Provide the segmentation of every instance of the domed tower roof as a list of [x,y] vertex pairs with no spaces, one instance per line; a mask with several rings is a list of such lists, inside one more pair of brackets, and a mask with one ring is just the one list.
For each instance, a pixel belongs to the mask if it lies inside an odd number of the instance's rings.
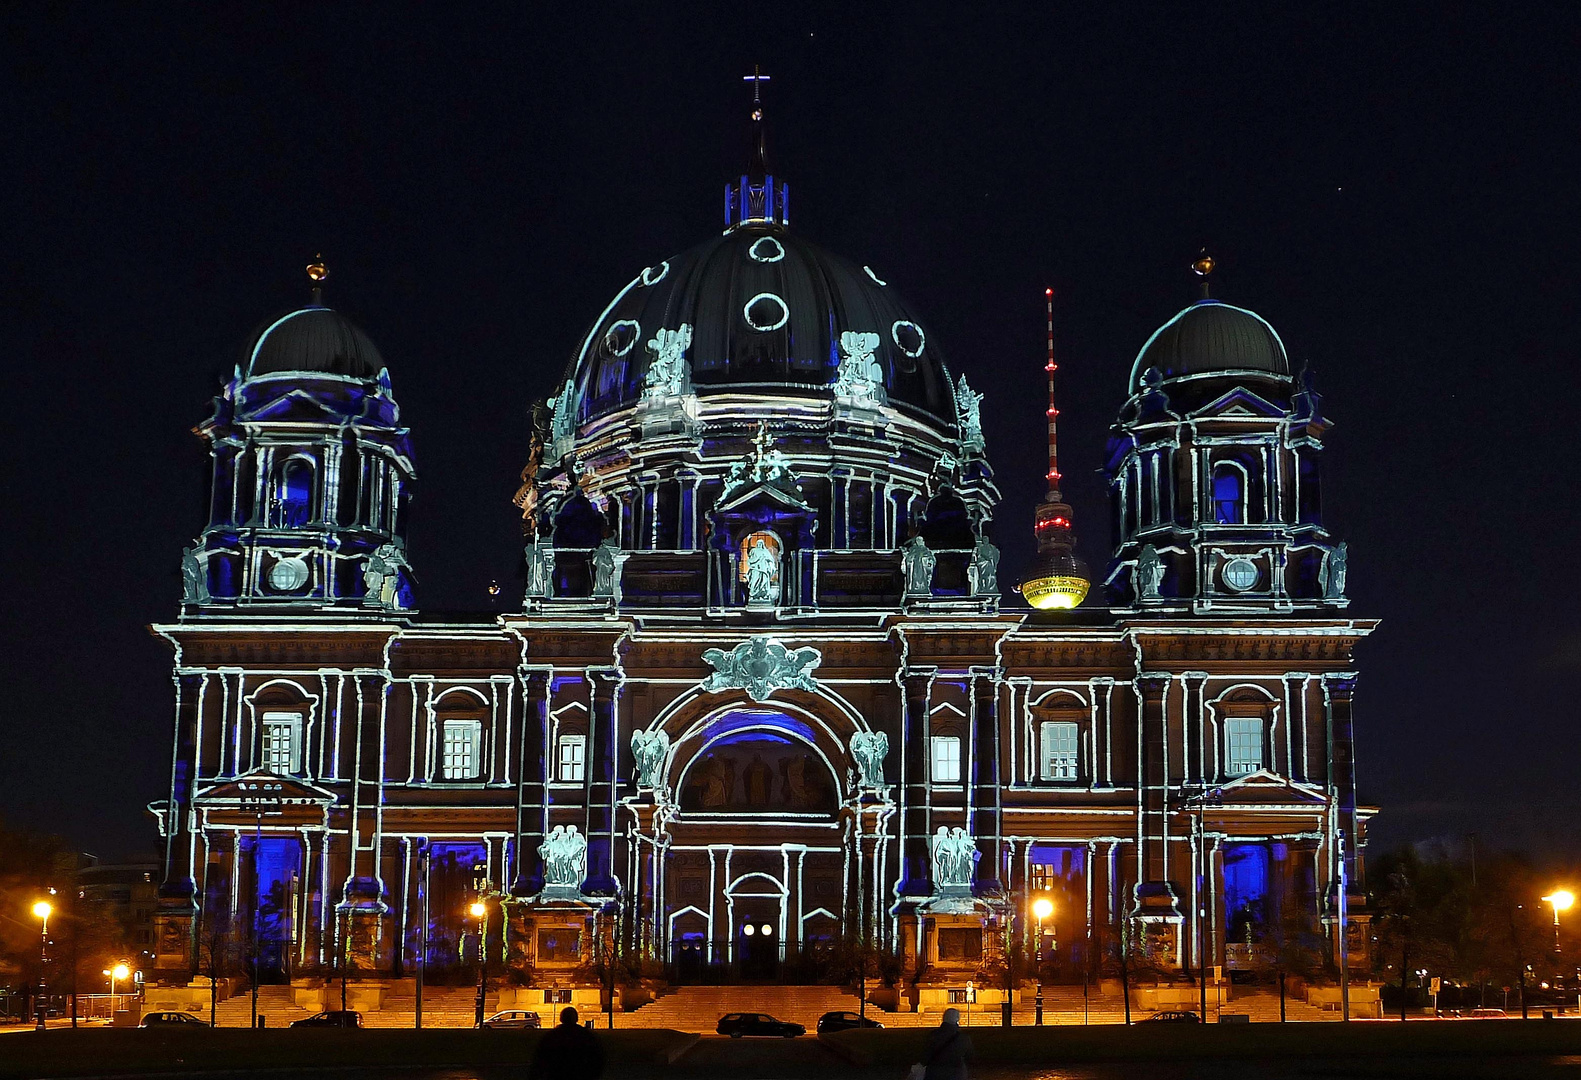
[[1150,337],[1136,358],[1131,375],[1131,390],[1141,390],[1144,373],[1155,368],[1165,380],[1216,374],[1260,374],[1288,380],[1291,375],[1288,357],[1280,337],[1268,322],[1253,312],[1206,297],[1175,315]]
[[746,222],[686,252],[645,269],[615,297],[584,338],[566,376],[576,385],[581,423],[633,405],[642,397],[645,375],[658,352],[648,347],[658,331],[690,326],[690,380],[698,395],[745,391],[775,396],[826,396],[840,372],[842,333],[876,334],[878,345],[872,357],[882,371],[882,382],[890,403],[953,426],[957,411],[942,351],[916,312],[869,266],[859,266],[791,233],[775,221]]
[[336,376],[360,380],[374,380],[385,366],[378,349],[364,332],[347,318],[331,309],[315,303],[272,320],[248,345],[240,368],[244,378],[294,373]]

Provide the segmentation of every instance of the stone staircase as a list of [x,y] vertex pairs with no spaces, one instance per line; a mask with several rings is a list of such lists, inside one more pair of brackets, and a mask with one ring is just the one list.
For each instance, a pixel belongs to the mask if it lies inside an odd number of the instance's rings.
[[[616,1013],[615,1028],[668,1028],[685,1032],[714,1033],[720,1017],[730,1012],[756,1012],[769,1014],[780,1020],[804,1024],[810,1033],[815,1031],[818,1018],[828,1011],[858,1011],[859,1004],[857,997],[836,986],[793,986],[776,985],[681,986],[630,1013]],[[869,1014],[881,1019],[887,1015],[869,1003]]]
[[[280,985],[259,986],[258,1013],[263,1016],[268,1027],[277,1028],[288,1026],[292,1022],[314,1014],[296,1005],[292,997],[292,987]],[[218,1004],[216,1011],[217,1027],[250,1027],[252,1014],[251,991],[245,989]]]
[[[475,1022],[476,987],[443,987],[427,986],[423,996],[423,1028],[472,1028]],[[411,1029],[416,1027],[415,987],[409,980],[395,986],[385,998],[381,1010],[364,1013],[364,1022],[366,1027]],[[498,1011],[498,994],[492,990],[485,997],[485,1017]],[[540,1016],[544,1017],[544,1010],[538,1009]]]
[[[1237,992],[1233,998],[1224,1003],[1222,1012],[1228,1014],[1240,1013],[1250,1016],[1251,1022],[1278,1022],[1280,1018],[1279,997],[1277,991],[1258,990],[1250,993]],[[1291,996],[1286,997],[1286,1017],[1288,1022],[1320,1022],[1337,1021],[1341,1019],[1340,1012],[1328,1011]],[[1214,1011],[1213,1000],[1210,995],[1210,1012]]]

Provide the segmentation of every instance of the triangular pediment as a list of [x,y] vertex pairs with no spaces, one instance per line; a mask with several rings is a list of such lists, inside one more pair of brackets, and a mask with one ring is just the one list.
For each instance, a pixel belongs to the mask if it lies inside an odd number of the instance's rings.
[[320,398],[298,387],[286,392],[261,405],[246,410],[245,415],[238,413],[238,418],[250,421],[267,420],[300,420],[338,423],[346,418],[342,412],[333,408]]
[[803,500],[771,484],[761,483],[752,486],[738,493],[732,495],[730,499],[719,504],[715,510],[722,512],[735,512],[755,505],[761,505],[780,510],[811,511],[810,505]]
[[1224,803],[1303,803],[1321,806],[1327,800],[1321,789],[1294,782],[1265,769],[1255,772],[1222,785],[1218,788]]
[[329,805],[337,801],[334,793],[300,779],[259,770],[201,789],[196,796],[196,801],[212,806],[276,806]]
[[1192,413],[1191,419],[1216,418],[1280,419],[1286,416],[1286,410],[1271,403],[1262,397],[1242,387],[1237,387]]

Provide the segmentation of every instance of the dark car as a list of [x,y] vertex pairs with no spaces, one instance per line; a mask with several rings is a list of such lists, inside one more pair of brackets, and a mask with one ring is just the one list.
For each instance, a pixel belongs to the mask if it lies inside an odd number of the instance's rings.
[[207,1022],[194,1015],[188,1013],[164,1011],[166,1012],[153,1012],[143,1015],[138,1026],[142,1028],[165,1027],[190,1027],[209,1028]]
[[510,1010],[496,1013],[482,1021],[481,1027],[488,1029],[536,1029],[541,1027],[541,1018],[537,1012],[518,1010]]
[[819,1034],[831,1033],[858,1028],[881,1028],[885,1025],[875,1020],[864,1018],[857,1013],[845,1011],[832,1011],[824,1014],[819,1018],[816,1029]]
[[806,1029],[803,1025],[781,1021],[767,1014],[747,1013],[730,1013],[721,1018],[716,1029],[718,1033],[735,1038],[746,1036],[777,1037],[793,1038],[806,1034]]
[[359,1011],[342,1011],[336,1010],[324,1012],[293,1022],[291,1028],[308,1027],[358,1028],[363,1026],[362,1015]]
[[1161,1011],[1149,1017],[1144,1018],[1141,1022],[1173,1023],[1192,1024],[1200,1023],[1201,1019],[1197,1013],[1189,1011]]

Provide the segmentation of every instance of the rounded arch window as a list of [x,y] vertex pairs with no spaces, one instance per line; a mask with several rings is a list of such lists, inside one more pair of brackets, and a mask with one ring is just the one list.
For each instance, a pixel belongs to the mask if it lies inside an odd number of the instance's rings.
[[291,528],[304,527],[312,518],[312,499],[314,468],[312,461],[299,456],[287,459],[281,466],[278,474],[275,495],[275,526]]
[[1212,497],[1215,522],[1219,524],[1242,524],[1246,522],[1247,475],[1244,467],[1235,462],[1220,462],[1214,466],[1212,474]]
[[685,768],[678,787],[682,812],[734,814],[833,814],[838,806],[839,793],[837,779],[802,722],[782,713],[743,710],[726,714],[709,724],[711,735]]

